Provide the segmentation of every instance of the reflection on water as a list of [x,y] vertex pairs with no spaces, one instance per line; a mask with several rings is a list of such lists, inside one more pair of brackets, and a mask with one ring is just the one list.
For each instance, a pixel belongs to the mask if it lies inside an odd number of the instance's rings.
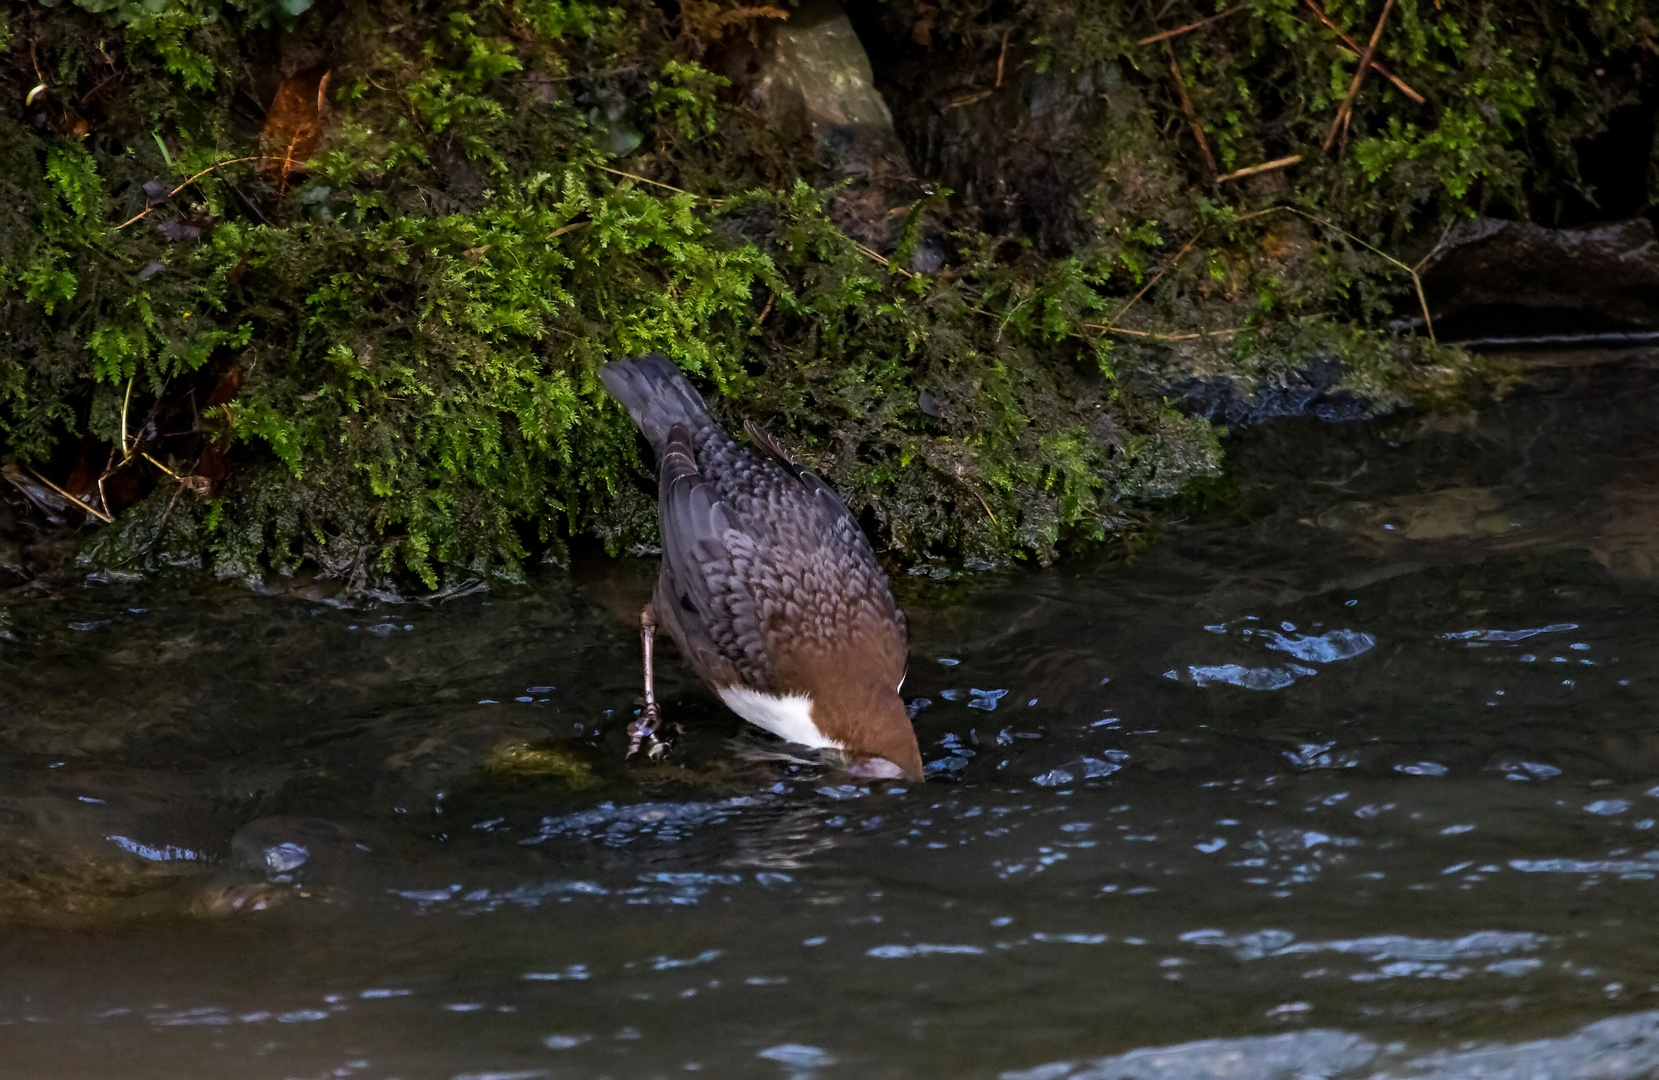
[[5,597],[0,628],[0,1077],[139,1077],[1003,1077],[1024,1080],[1365,1077],[1635,1078],[1659,1074],[1659,767],[1653,567],[1659,565],[1659,371],[1635,364],[1549,376],[1554,384],[1453,422],[1407,417],[1344,429],[1290,426],[1233,439],[1241,486],[1231,509],[1172,525],[1140,558],[899,582],[915,633],[907,690],[931,783],[855,780],[741,728],[671,658],[661,688],[684,733],[668,763],[624,766],[637,641],[626,618],[650,565],[598,565],[444,603],[341,607],[192,580],[154,585],[111,579]]

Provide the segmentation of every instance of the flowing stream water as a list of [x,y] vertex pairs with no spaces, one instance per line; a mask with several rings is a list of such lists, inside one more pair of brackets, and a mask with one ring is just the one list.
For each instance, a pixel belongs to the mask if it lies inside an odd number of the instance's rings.
[[0,1078],[202,1078],[966,1078],[1120,1080],[1461,1077],[1604,1080],[1659,1076],[1659,618],[1659,353],[1615,363],[1540,368],[1530,386],[1468,415],[1406,415],[1341,427],[1286,422],[1229,439],[1237,484],[1125,556],[897,583],[913,629],[908,683],[930,783],[862,782],[798,759],[719,708],[670,653],[662,676],[668,716],[685,727],[667,764],[622,763],[637,678],[637,643],[630,617],[655,570],[651,561],[597,562],[447,602],[339,604],[184,577],[165,583],[103,579],[12,592],[0,609]]

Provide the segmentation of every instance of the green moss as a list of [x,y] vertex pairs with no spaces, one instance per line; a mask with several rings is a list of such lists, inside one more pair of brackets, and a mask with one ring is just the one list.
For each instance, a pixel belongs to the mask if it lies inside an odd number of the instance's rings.
[[597,787],[602,783],[588,763],[567,748],[556,746],[532,746],[528,744],[507,742],[494,747],[479,767],[485,774],[506,779],[555,779],[574,791]]
[[[727,417],[758,416],[830,478],[899,558],[1048,556],[1122,527],[1131,503],[1168,498],[1221,466],[1219,431],[1173,409],[1141,375],[1170,366],[1261,382],[1329,358],[1344,364],[1345,386],[1381,405],[1456,394],[1472,373],[1464,356],[1388,330],[1417,309],[1409,275],[1380,251],[1420,253],[1455,215],[1578,182],[1570,147],[1631,97],[1627,86],[1593,88],[1589,69],[1653,36],[1645,5],[1538,0],[1511,13],[1467,0],[1397,6],[1389,58],[1432,99],[1424,110],[1375,85],[1360,96],[1346,154],[1316,153],[1353,64],[1290,0],[1255,0],[1244,14],[1173,42],[1223,170],[1300,150],[1309,160],[1294,176],[1220,188],[1204,182],[1168,106],[1162,52],[1133,44],[1148,29],[1137,7],[1026,2],[995,19],[979,3],[943,3],[938,47],[972,53],[1017,32],[1016,67],[1113,87],[1076,151],[1095,180],[1071,205],[1082,241],[1055,255],[963,225],[950,272],[912,277],[874,262],[825,216],[825,195],[798,177],[802,157],[741,107],[654,5],[508,0],[309,4],[308,0],[85,1],[51,9],[10,0],[0,13],[0,428],[7,452],[60,476],[107,474],[117,520],[88,543],[91,560],[131,567],[193,561],[225,573],[288,572],[307,559],[355,583],[406,571],[435,586],[445,577],[515,573],[529,556],[561,558],[568,537],[586,532],[616,550],[653,540],[646,465],[630,424],[596,382],[604,360],[661,348],[717,392]],[[260,130],[283,55],[289,70],[327,71],[317,153],[299,168],[281,167]],[[896,263],[916,244],[926,217],[961,210],[942,192],[915,207]],[[1331,0],[1332,17],[1357,27],[1362,5]]]

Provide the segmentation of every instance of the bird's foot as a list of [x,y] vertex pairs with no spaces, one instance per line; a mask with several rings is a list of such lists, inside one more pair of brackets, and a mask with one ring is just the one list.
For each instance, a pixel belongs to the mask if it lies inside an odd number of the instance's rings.
[[630,744],[624,760],[631,759],[644,746],[649,759],[656,761],[667,753],[669,743],[657,735],[661,720],[660,708],[654,702],[648,703],[641,701],[641,713],[628,727]]

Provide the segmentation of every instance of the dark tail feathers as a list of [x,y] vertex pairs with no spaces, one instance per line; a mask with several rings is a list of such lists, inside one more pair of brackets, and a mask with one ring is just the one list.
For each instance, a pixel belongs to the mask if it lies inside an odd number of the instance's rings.
[[713,423],[702,398],[680,369],[661,353],[652,353],[640,357],[608,363],[600,368],[599,375],[608,390],[628,411],[660,459],[670,426],[684,422],[693,433],[705,426]]

